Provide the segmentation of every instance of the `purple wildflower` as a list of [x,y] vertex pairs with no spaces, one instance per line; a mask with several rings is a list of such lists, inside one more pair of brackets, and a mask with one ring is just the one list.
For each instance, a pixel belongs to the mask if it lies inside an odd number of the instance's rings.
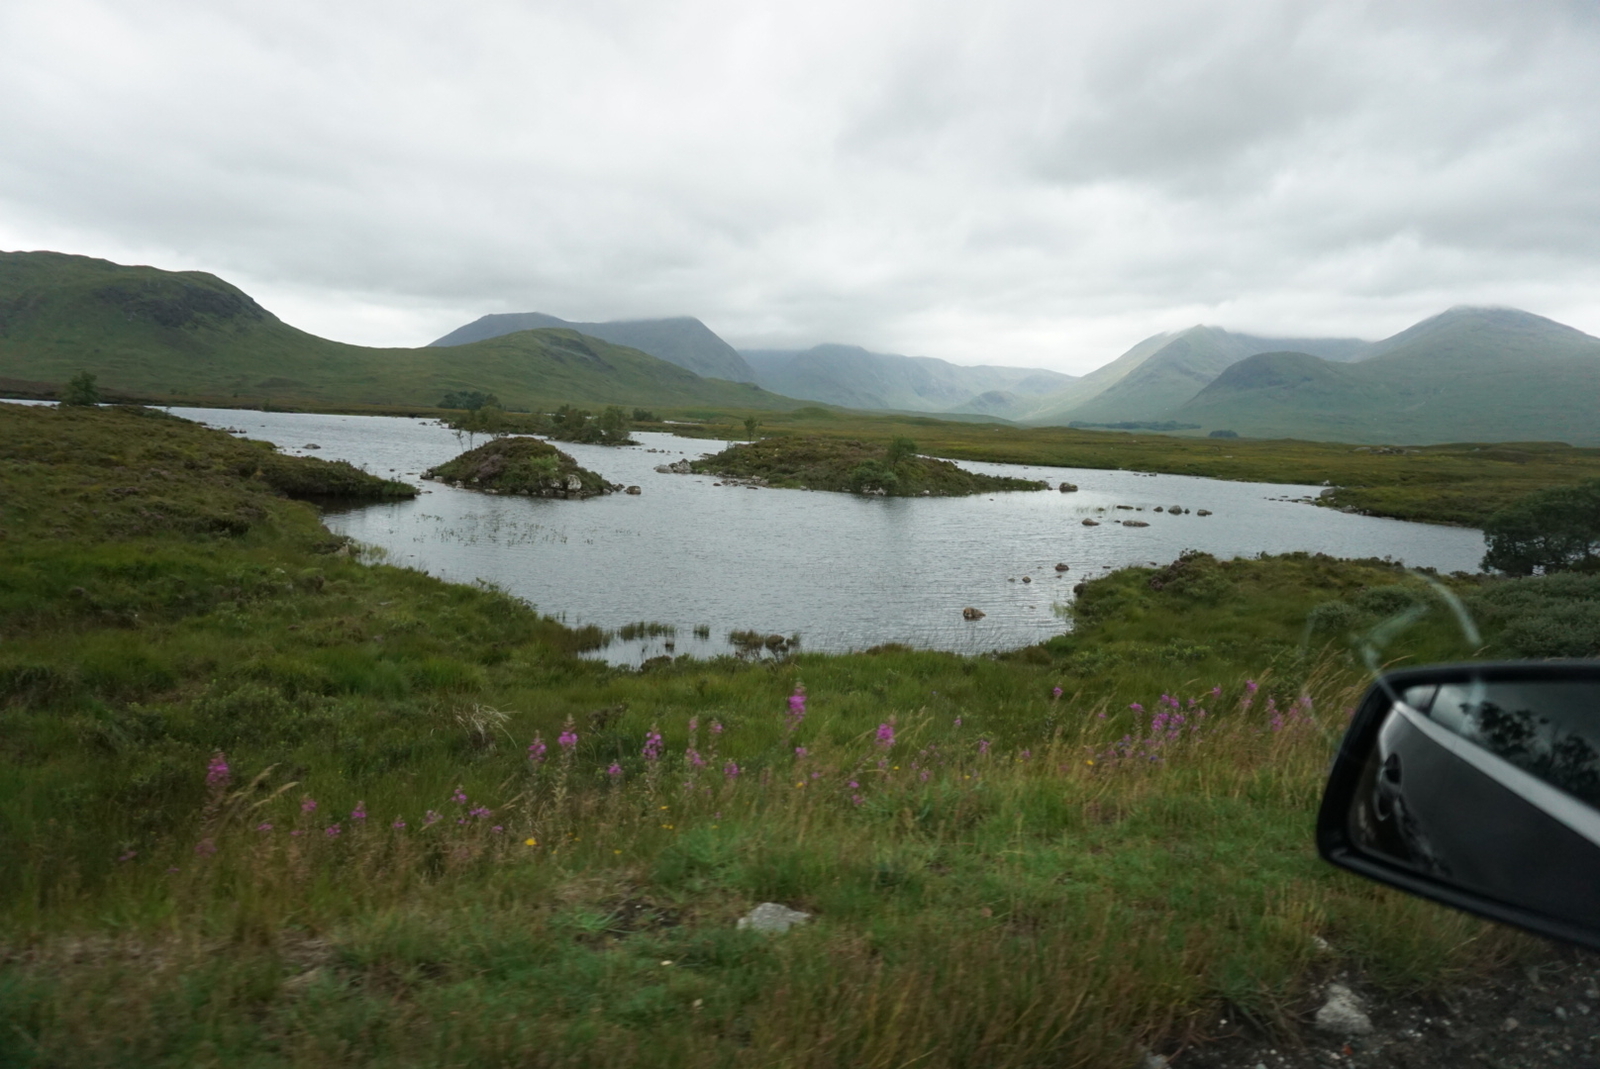
[[623,775],[623,770],[618,762],[614,762],[607,768],[607,774],[614,779]]
[[358,801],[357,806],[350,812],[350,820],[355,823],[364,823],[369,817],[364,805],[364,801]]
[[454,791],[451,797],[452,801],[459,805],[465,805],[468,801],[468,797],[462,788],[458,786]]
[[527,749],[527,756],[529,761],[535,764],[541,764],[546,760],[547,746],[540,734],[536,733],[534,740],[530,744]]
[[430,826],[442,819],[442,815],[430,809],[426,811],[425,817],[424,826]]
[[569,729],[563,731],[558,738],[558,744],[564,750],[570,751],[577,745],[578,737],[577,733]]
[[215,789],[226,787],[230,777],[230,768],[222,751],[216,751],[212,756],[207,770],[206,783],[208,787]]
[[308,796],[302,800],[301,809],[303,813],[312,813],[317,809],[318,803],[313,799]]
[[652,762],[660,760],[663,744],[662,737],[658,731],[652,730],[646,735],[646,740],[641,752],[645,759]]
[[876,731],[876,741],[879,746],[889,748],[893,746],[895,739],[895,730],[891,721],[879,725]]
[[1059,686],[1054,686],[1052,689],[1052,696],[1053,700],[1059,700],[1063,694],[1063,689]]
[[256,826],[255,830],[262,833],[271,832],[275,826],[269,822],[261,822]]
[[324,833],[329,840],[336,839],[341,835],[341,829],[339,823],[335,823],[328,826]]
[[731,781],[737,778],[742,773],[740,767],[734,762],[730,760],[725,766],[723,771],[726,778]]
[[796,759],[803,759],[808,756],[808,751],[806,747],[802,746],[795,746],[794,751]]
[[469,815],[479,819],[483,819],[492,816],[492,810],[486,807],[479,806],[469,810]]
[[714,719],[711,724],[710,730],[713,735],[719,735],[724,732],[724,728],[720,721]]
[[398,818],[392,823],[391,827],[396,830],[404,830],[407,826],[407,822],[402,818]]
[[958,716],[954,720],[954,727],[958,728],[962,726],[962,718]]
[[686,749],[685,754],[686,759],[691,766],[697,768],[705,766],[706,761],[696,749],[691,747]]
[[1144,713],[1144,707],[1139,703],[1135,702],[1129,704],[1128,708],[1135,713]]
[[1255,680],[1248,680],[1246,683],[1246,688],[1249,693],[1252,694],[1256,693],[1259,685]]
[[851,800],[852,804],[856,806],[861,806],[864,802],[863,796],[858,793],[852,795]]
[[980,755],[986,755],[989,751],[991,744],[989,740],[985,738],[980,738],[978,741],[978,751]]

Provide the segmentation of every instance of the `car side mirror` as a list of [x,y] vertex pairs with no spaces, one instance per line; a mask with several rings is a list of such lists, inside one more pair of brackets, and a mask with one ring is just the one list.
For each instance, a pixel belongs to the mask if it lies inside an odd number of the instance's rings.
[[1366,692],[1334,760],[1317,821],[1317,850],[1326,861],[1379,882],[1548,937],[1600,950],[1600,661],[1448,665],[1393,672],[1382,677]]

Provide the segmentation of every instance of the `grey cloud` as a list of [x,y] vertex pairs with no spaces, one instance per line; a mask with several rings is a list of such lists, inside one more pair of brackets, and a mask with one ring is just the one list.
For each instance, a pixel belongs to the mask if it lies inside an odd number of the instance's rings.
[[15,0],[0,12],[0,247],[48,246],[224,273],[303,327],[355,342],[418,344],[486,311],[542,310],[575,319],[694,313],[736,343],[801,345],[831,339],[970,362],[997,359],[1085,371],[1145,334],[1202,320],[1248,330],[1379,335],[1460,300],[1517,303],[1599,332],[1600,130],[1600,24],[1588,4],[1339,4],[1275,2],[845,4],[842,0],[762,8],[729,0],[477,3],[452,8],[285,0],[277,4]]

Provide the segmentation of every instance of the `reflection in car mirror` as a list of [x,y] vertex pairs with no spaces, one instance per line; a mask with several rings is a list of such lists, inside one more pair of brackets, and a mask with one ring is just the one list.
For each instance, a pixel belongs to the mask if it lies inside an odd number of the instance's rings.
[[1318,818],[1318,851],[1329,862],[1380,882],[1546,936],[1600,949],[1600,661],[1451,665],[1395,672],[1380,678],[1364,697],[1335,759]]

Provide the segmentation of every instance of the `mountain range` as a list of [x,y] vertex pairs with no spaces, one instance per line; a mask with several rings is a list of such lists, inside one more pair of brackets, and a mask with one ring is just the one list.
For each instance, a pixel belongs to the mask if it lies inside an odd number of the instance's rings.
[[566,328],[522,330],[450,348],[371,348],[329,341],[287,325],[238,288],[208,273],[167,271],[51,252],[0,252],[0,377],[12,392],[33,392],[87,369],[108,391],[151,399],[175,397],[241,404],[433,406],[449,391],[495,393],[507,407],[555,406],[561,403],[723,407],[743,409],[793,409],[805,403],[777,396],[753,384],[703,377],[673,362]]
[[1456,307],[1375,343],[1352,339],[1275,339],[1243,335],[1203,326],[1146,339],[1115,360],[1029,408],[1013,412],[1011,417],[1032,424],[1176,423],[1199,431],[1230,430],[1245,436],[1421,444],[1458,441],[1558,440],[1587,445],[1600,444],[1600,340],[1547,318],[1512,309]]
[[457,346],[532,329],[567,329],[614,344],[640,350],[707,378],[717,378],[734,382],[759,383],[759,378],[741,354],[694,317],[682,317],[590,323],[569,322],[550,315],[534,312],[485,315],[430,343],[431,347]]
[[486,315],[435,340],[431,346],[455,346],[534,328],[567,328],[617,344],[630,346],[705,376],[757,384],[774,393],[855,409],[1008,416],[1014,411],[1071,383],[1076,377],[1042,369],[959,365],[935,358],[876,353],[857,346],[825,344],[802,350],[735,350],[697,319],[682,317],[590,323],[570,322],[542,312]]
[[846,345],[738,352],[695,318],[572,323],[537,313],[485,316],[422,348],[369,348],[330,341],[286,325],[240,289],[208,273],[165,271],[52,252],[0,253],[0,389],[37,394],[87,369],[109,390],[154,399],[173,397],[242,404],[432,406],[450,391],[494,392],[510,408],[575,403],[786,410],[818,402],[854,408],[1002,418],[1027,423],[1385,443],[1554,440],[1600,446],[1600,339],[1546,318],[1509,308],[1455,307],[1385,339],[1260,337],[1207,326],[1154,335],[1082,378],[1031,368],[956,365],[941,360],[876,353]]

